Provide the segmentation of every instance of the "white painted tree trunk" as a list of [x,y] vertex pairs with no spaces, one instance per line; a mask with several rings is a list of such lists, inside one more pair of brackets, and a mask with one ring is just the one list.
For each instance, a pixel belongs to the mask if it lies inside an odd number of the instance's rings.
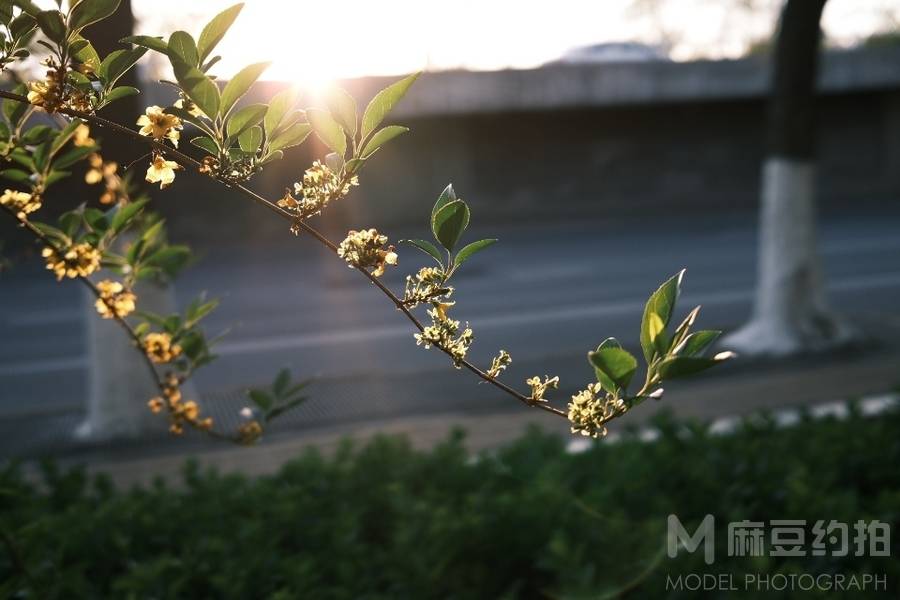
[[723,340],[722,345],[745,355],[773,355],[780,356],[807,351],[818,351],[847,342],[852,336],[851,329],[831,313],[827,306],[821,265],[817,249],[815,211],[814,166],[813,161],[771,157],[763,164],[757,288],[752,318],[747,324]]
[[[127,334],[114,320],[101,319],[94,309],[94,296],[87,291],[87,345],[89,364],[87,417],[76,430],[76,437],[83,440],[97,441],[128,438],[134,439],[166,431],[168,424],[164,415],[151,413],[146,402],[160,394],[146,365]],[[176,307],[172,289],[151,283],[139,285],[136,291],[141,309],[160,314],[171,314]],[[194,397],[190,388],[182,387],[182,393]]]

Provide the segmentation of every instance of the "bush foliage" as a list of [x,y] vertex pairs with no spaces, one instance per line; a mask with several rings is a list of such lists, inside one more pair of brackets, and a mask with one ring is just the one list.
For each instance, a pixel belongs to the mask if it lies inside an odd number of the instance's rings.
[[[2,472],[2,515],[9,552],[0,558],[3,597],[15,597],[28,589],[40,598],[596,598],[608,594],[642,598],[666,596],[665,578],[680,573],[790,573],[887,574],[889,597],[897,597],[900,567],[895,559],[862,557],[728,558],[725,554],[725,525],[728,521],[786,519],[854,521],[880,519],[896,529],[900,516],[900,412],[869,419],[853,412],[847,420],[808,421],[784,430],[765,419],[745,423],[731,436],[713,436],[706,427],[659,418],[660,438],[644,443],[631,433],[616,443],[597,443],[581,454],[566,453],[563,439],[534,431],[502,450],[471,459],[460,433],[429,452],[415,451],[404,438],[378,438],[359,450],[347,443],[331,458],[310,450],[274,475],[257,479],[202,471],[189,463],[182,485],[116,491],[107,479],[90,480],[81,470],[61,471],[45,464],[43,484],[29,483],[18,466]],[[715,515],[718,551],[715,564],[706,567],[701,551],[671,559],[664,555],[666,516],[675,512],[691,532],[707,512]],[[802,598],[872,597],[871,592],[846,594],[802,591]],[[15,555],[28,568],[30,580],[13,565]],[[757,597],[755,592],[724,592],[727,596]],[[697,592],[668,593],[671,597],[696,598]],[[764,597],[793,597],[769,591]]]

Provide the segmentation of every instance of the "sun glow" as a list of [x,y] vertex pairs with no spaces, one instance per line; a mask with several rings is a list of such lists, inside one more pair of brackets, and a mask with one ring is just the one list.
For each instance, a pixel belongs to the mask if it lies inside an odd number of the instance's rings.
[[[418,70],[532,68],[558,58],[573,47],[613,41],[633,40],[665,47],[673,59],[737,57],[752,43],[768,37],[774,27],[780,0],[754,0],[755,11],[724,10],[721,0],[605,0],[601,3],[576,0],[525,2],[518,0],[457,0],[449,3],[418,0],[349,0],[333,5],[301,0],[246,0],[240,17],[218,48],[224,59],[213,70],[225,79],[249,62],[274,61],[263,78],[290,82],[310,91],[324,88],[335,79],[374,75],[397,75]],[[876,30],[900,23],[900,9],[894,0],[830,0],[822,24],[831,41],[845,46]],[[197,36],[204,22],[236,0],[132,0],[140,33],[157,34],[183,28]],[[165,58],[150,57],[151,74],[165,73]],[[735,7],[748,4],[734,0]]]

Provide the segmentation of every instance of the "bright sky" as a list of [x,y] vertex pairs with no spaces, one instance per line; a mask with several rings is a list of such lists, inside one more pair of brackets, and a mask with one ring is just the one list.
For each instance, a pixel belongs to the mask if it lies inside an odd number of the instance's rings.
[[[264,78],[290,81],[303,85],[321,85],[329,79],[375,74],[392,75],[423,69],[436,70],[458,68],[485,70],[534,67],[557,58],[573,47],[606,42],[632,40],[665,46],[673,59],[733,57],[742,54],[750,43],[770,36],[781,0],[452,0],[345,0],[336,3],[302,0],[245,0],[244,10],[218,50],[225,56],[214,72],[225,77],[246,64],[267,60],[275,61]],[[899,27],[900,5],[896,0],[829,0],[822,23],[832,45],[849,45],[874,32]],[[181,27],[196,36],[210,17],[235,2],[231,0],[132,0],[138,22],[138,33],[165,34]],[[740,7],[754,5],[753,11]]]

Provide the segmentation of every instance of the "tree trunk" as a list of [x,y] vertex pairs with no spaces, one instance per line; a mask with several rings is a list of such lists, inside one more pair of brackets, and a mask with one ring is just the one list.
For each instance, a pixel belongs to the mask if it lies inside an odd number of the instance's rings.
[[723,344],[745,354],[783,355],[824,349],[846,341],[850,336],[850,330],[831,314],[827,307],[820,258],[817,249],[815,217],[815,95],[820,36],[820,19],[826,0],[787,0],[782,12],[775,46],[773,82],[768,106],[766,152],[761,177],[761,203],[757,286],[752,319],[745,326],[725,338]]
[[[89,360],[87,417],[76,430],[76,438],[93,441],[121,438],[135,438],[166,430],[167,424],[164,416],[152,414],[147,405],[148,400],[160,393],[128,335],[115,322],[100,319],[95,310],[93,295],[87,294],[87,352]],[[101,57],[124,47],[119,40],[133,33],[135,23],[130,0],[124,0],[114,15],[87,30],[86,36],[96,48]],[[172,287],[161,287],[153,283],[144,283],[136,289],[140,309],[160,314],[169,314],[177,310]],[[101,152],[107,160],[113,160],[123,165],[145,153],[144,149],[136,147],[132,141],[104,130],[94,130],[94,135],[100,136]],[[133,125],[143,110],[141,96],[129,96],[104,108],[101,115],[128,126]],[[117,84],[139,87],[136,71],[132,68]],[[181,391],[188,397],[195,398],[193,386],[187,385]]]

